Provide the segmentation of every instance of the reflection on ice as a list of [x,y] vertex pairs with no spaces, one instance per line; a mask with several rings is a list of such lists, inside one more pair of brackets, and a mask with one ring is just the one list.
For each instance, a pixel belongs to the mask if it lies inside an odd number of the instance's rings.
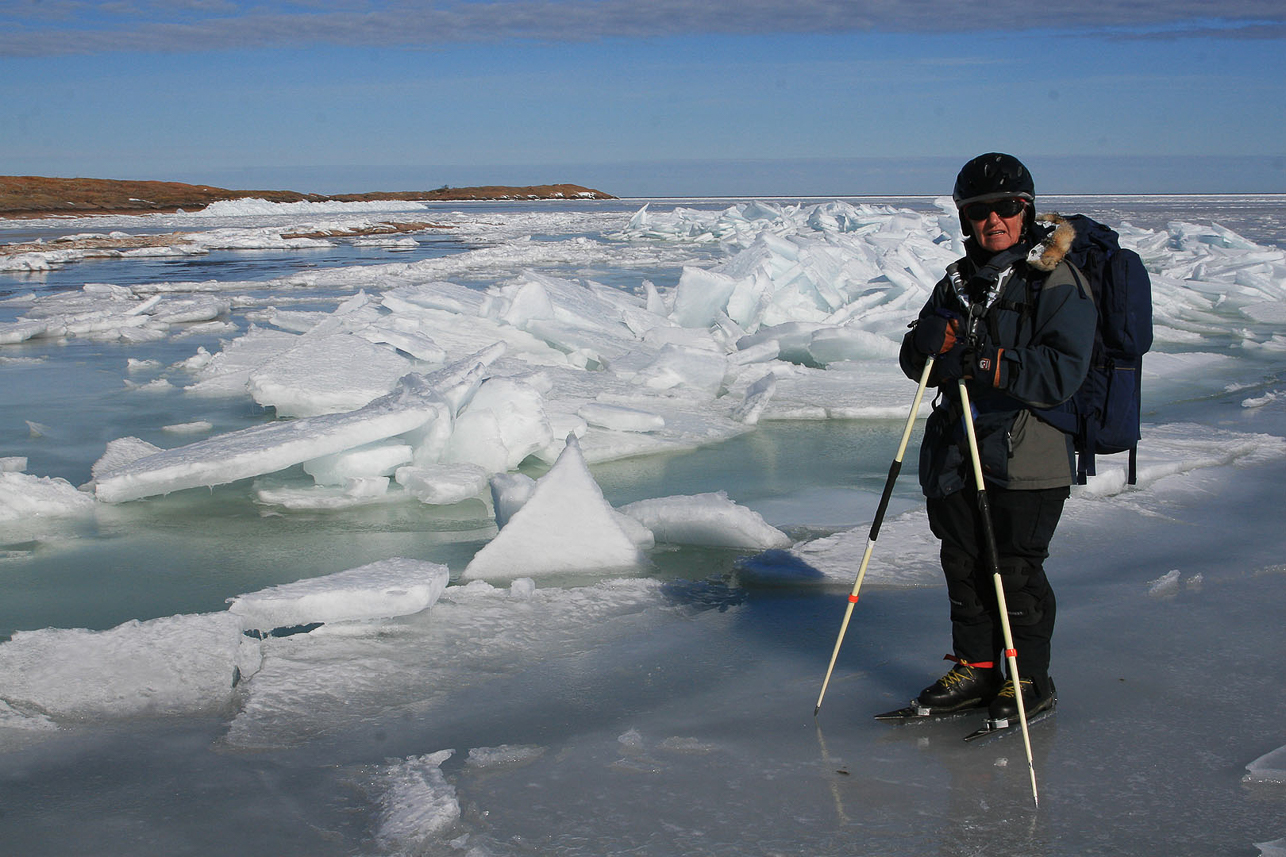
[[679,614],[660,597],[658,582],[638,577],[567,590],[535,588],[528,578],[501,589],[482,581],[446,588],[431,610],[395,621],[343,623],[323,626],[309,633],[262,640],[263,665],[245,685],[244,702],[228,728],[226,744],[238,748],[289,746],[328,735],[342,735],[369,719],[415,719],[427,716],[455,694],[513,676],[544,660],[570,657],[595,648],[631,628],[637,631],[676,620]]

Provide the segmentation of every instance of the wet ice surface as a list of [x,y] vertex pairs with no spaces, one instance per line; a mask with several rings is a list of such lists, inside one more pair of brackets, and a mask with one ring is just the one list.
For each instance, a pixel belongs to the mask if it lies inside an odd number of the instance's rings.
[[[1270,854],[1283,846],[1281,630],[1280,502],[1286,410],[1281,372],[1282,200],[1094,199],[1053,207],[1119,216],[1155,274],[1159,352],[1146,360],[1147,415],[1138,487],[1126,488],[1115,464],[1069,504],[1049,568],[1061,601],[1054,665],[1060,713],[1032,730],[1042,807],[1033,813],[1020,738],[967,747],[968,720],[892,728],[869,716],[899,705],[939,674],[948,636],[944,599],[912,472],[903,473],[820,718],[811,711],[912,389],[890,366],[890,350],[950,251],[950,225],[929,199],[869,210],[809,202],[797,210],[747,203],[583,204],[325,215],[331,219],[452,219],[451,247],[214,251],[203,257],[66,261],[13,278],[0,322],[53,318],[69,330],[0,346],[6,393],[0,451],[0,588],[0,674],[0,833],[12,853],[843,854]],[[425,410],[452,432],[405,428],[372,442],[378,422],[412,403],[269,423],[268,378],[287,377],[246,334],[251,323],[277,337],[383,330],[430,337],[391,347],[443,402]],[[155,473],[138,455],[178,449],[216,475],[232,466],[201,453],[208,441],[253,452],[259,475],[130,502],[74,489],[102,472]],[[151,229],[237,230],[238,240],[272,244],[264,229],[301,230],[320,218],[263,214],[152,223]],[[536,495],[496,450],[544,438],[521,466],[523,479],[542,479],[576,426],[584,458]],[[509,343],[507,356],[483,361],[506,395],[479,398],[467,372],[434,375],[489,344],[484,329]],[[572,285],[587,278],[633,295],[624,336]],[[343,441],[310,461],[246,431],[265,426]],[[579,352],[531,306],[542,294],[579,320]],[[167,302],[215,296],[211,318],[162,318]],[[206,357],[239,348],[245,375],[209,372]],[[129,218],[49,227],[49,233],[131,229]],[[486,544],[505,557],[471,581],[464,574]],[[86,302],[92,325],[45,297],[66,293]],[[523,572],[524,546],[565,563]],[[721,355],[724,392],[706,387],[711,354]],[[645,561],[625,573],[604,559],[639,550]],[[487,491],[473,474],[499,468],[511,477]],[[493,501],[505,505],[511,536],[497,535]],[[575,364],[591,351],[608,359],[609,371]],[[692,395],[665,394],[674,375]],[[491,315],[469,294],[491,294]],[[694,326],[670,329],[670,311]]]

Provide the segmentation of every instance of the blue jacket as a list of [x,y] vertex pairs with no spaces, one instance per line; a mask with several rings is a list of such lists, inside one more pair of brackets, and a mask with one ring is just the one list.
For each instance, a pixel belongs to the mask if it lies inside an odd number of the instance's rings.
[[[1069,224],[1055,217],[1052,227],[1036,226],[1044,235],[1034,249],[1025,244],[981,264],[969,255],[951,264],[920,313],[921,319],[945,308],[968,318],[972,306],[978,319],[973,348],[994,358],[985,374],[967,381],[985,480],[990,484],[1012,489],[1039,489],[1069,486],[1074,478],[1073,438],[1040,419],[1032,409],[1054,406],[1074,395],[1089,369],[1097,316],[1085,277],[1064,258],[1075,234]],[[972,469],[956,381],[941,383],[920,449],[919,482],[927,497],[943,497],[970,485]],[[913,332],[907,333],[902,345],[899,362],[907,376],[918,382],[926,359],[912,346]]]

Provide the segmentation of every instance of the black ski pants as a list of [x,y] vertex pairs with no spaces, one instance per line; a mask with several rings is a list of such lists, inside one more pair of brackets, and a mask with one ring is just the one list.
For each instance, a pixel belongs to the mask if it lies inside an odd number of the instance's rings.
[[[1056,599],[1042,566],[1070,489],[1012,490],[988,486],[987,498],[997,545],[998,565],[1003,584],[1020,676],[1047,676],[1056,611]],[[931,531],[941,540],[941,559],[951,605],[952,637],[955,656],[971,663],[1002,662],[1004,644],[994,583],[975,492],[968,488],[939,499],[931,498],[926,502]]]

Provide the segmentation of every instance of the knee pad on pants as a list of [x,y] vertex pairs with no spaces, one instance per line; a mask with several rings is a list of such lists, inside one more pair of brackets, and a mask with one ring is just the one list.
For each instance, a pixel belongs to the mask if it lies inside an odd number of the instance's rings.
[[1048,583],[1041,565],[1033,566],[1022,560],[1002,560],[999,566],[1010,623],[1015,626],[1028,626],[1038,624],[1044,616],[1043,606],[1048,592]]
[[953,622],[968,622],[976,620],[985,613],[986,608],[977,591],[976,559],[966,553],[948,548],[944,548],[941,553],[941,561],[947,585],[948,595],[951,605],[951,618]]

